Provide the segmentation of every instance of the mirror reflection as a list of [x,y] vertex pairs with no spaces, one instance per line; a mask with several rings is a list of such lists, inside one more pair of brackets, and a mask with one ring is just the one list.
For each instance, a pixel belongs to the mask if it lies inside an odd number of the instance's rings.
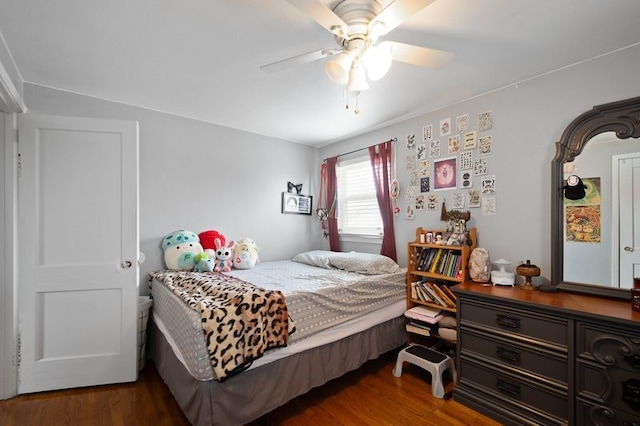
[[551,281],[561,290],[625,299],[629,299],[634,277],[640,277],[640,262],[638,256],[640,249],[640,173],[639,165],[640,149],[640,96],[595,106],[577,117],[566,127],[556,145],[556,152],[551,169]]
[[563,173],[565,182],[562,206],[564,248],[563,281],[624,289],[633,288],[633,276],[640,277],[640,196],[640,146],[638,139],[618,139],[614,132],[603,132],[588,140],[583,150],[574,160],[563,164]]

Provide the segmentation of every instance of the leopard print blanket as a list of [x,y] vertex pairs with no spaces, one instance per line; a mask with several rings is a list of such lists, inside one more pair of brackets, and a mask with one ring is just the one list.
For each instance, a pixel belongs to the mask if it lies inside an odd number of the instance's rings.
[[189,306],[200,313],[212,368],[218,380],[222,381],[248,368],[254,360],[260,357],[269,349],[286,346],[289,334],[294,331],[293,321],[289,317],[285,297],[280,291],[263,289],[240,280],[217,272],[203,273],[167,270],[152,273],[150,278],[155,278],[166,286]]

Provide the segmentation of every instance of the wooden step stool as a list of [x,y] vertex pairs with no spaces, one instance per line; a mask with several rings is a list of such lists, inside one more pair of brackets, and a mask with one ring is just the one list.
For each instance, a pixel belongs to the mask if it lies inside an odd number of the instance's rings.
[[445,393],[441,375],[448,369],[450,370],[454,383],[458,380],[453,360],[448,356],[426,347],[417,344],[413,344],[402,350],[398,354],[396,364],[393,370],[393,375],[399,378],[402,374],[403,362],[409,362],[426,370],[431,374],[432,380],[431,386],[433,396],[439,398],[443,398]]

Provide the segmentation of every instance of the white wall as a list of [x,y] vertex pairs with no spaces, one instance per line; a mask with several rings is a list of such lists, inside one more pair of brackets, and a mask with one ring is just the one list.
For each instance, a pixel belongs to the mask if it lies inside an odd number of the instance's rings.
[[[406,146],[406,135],[414,132],[419,143],[424,125],[433,124],[436,133],[441,119],[469,114],[471,119],[470,130],[477,129],[477,113],[492,110],[494,119],[493,129],[484,133],[493,136],[493,153],[489,158],[489,174],[496,177],[497,215],[484,217],[479,209],[470,209],[472,216],[469,226],[477,226],[479,245],[488,249],[493,260],[504,258],[513,262],[512,271],[519,261],[529,259],[541,268],[542,277],[537,282],[548,280],[550,276],[550,190],[551,162],[555,153],[555,145],[565,128],[575,117],[597,105],[640,95],[638,80],[640,73],[640,45],[620,52],[587,62],[432,111],[420,116],[323,148],[320,153],[323,158],[397,137],[397,176],[401,186],[400,208],[405,208],[403,190],[409,180],[409,173],[405,170]],[[414,220],[406,220],[402,214],[396,218],[395,227],[399,261],[406,262],[406,243],[414,239],[416,227],[443,229],[444,223],[439,220],[440,208],[435,211],[417,211]],[[435,192],[441,199],[445,198],[447,207],[451,208],[452,190]],[[478,188],[480,177],[474,176],[474,188]],[[366,114],[366,105],[361,105],[362,114]]]
[[140,130],[140,244],[147,261],[141,266],[141,294],[148,294],[146,278],[147,273],[164,267],[160,242],[165,235],[177,229],[188,229],[197,233],[210,229],[218,230],[228,239],[237,240],[247,237],[253,238],[259,246],[261,259],[266,261],[290,258],[298,252],[325,245],[319,222],[315,216],[281,214],[281,192],[287,191],[287,182],[303,183],[303,193],[317,196],[319,181],[319,159],[317,149],[298,144],[117,103],[26,84],[25,89],[26,102],[31,113],[138,120]]

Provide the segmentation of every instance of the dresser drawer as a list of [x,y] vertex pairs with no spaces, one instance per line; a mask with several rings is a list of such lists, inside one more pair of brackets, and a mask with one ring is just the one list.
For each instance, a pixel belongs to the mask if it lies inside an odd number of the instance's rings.
[[603,327],[596,324],[580,322],[576,328],[577,346],[576,353],[580,358],[592,360],[602,365],[617,368],[623,369],[632,373],[636,373],[640,374],[640,327],[634,330],[621,328]]
[[468,330],[461,326],[459,341],[460,349],[466,353],[474,353],[508,365],[516,368],[525,370],[537,376],[542,376],[546,378],[566,385],[568,378],[568,369],[567,354],[552,351],[508,340],[479,331]]
[[521,340],[525,341],[531,338],[552,343],[566,347],[568,340],[568,319],[539,313],[532,311],[526,311],[502,305],[477,301],[465,301],[460,307],[459,316],[461,324],[482,329],[488,327],[505,332],[518,334]]
[[637,414],[630,413],[594,403],[590,401],[581,398],[577,398],[576,403],[576,425],[585,426],[603,426],[640,425],[640,419]]
[[567,389],[562,390],[549,386],[545,386],[538,382],[527,380],[521,376],[516,376],[461,355],[460,370],[461,377],[486,390],[485,394],[492,395],[497,400],[505,400],[512,404],[515,409],[526,412],[528,410],[545,412],[560,420],[567,420],[568,414]]
[[635,413],[640,422],[640,373],[634,374],[622,369],[613,368],[609,368],[593,362],[579,359],[577,364],[576,381],[576,392],[578,396],[591,400],[600,405],[615,408],[626,412]]

